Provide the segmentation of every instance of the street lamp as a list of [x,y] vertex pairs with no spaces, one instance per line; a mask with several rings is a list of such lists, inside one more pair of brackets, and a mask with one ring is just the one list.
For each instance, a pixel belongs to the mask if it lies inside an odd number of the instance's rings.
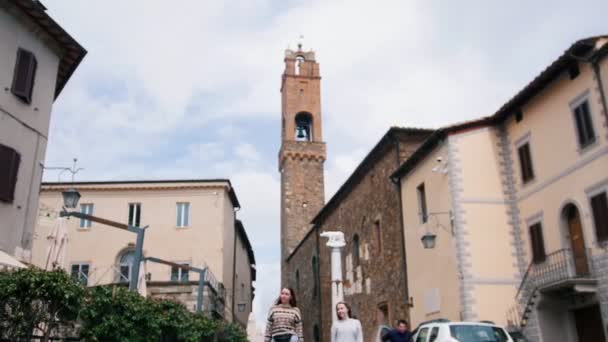
[[423,245],[425,249],[433,249],[435,246],[436,239],[436,235],[429,232],[426,233],[426,234],[422,236],[421,240]]
[[81,196],[79,192],[74,188],[70,188],[67,190],[62,192],[62,194],[64,202],[64,206],[71,209],[76,208],[76,207]]
[[[436,225],[446,231],[454,235],[453,228],[453,216],[451,211],[447,212],[432,212],[427,214],[427,217],[435,217]],[[436,243],[437,235],[427,230],[425,234],[422,236],[421,241],[425,249],[435,249]],[[450,223],[452,230],[449,230],[440,223],[437,217],[439,215],[443,215],[445,214],[449,215]]]

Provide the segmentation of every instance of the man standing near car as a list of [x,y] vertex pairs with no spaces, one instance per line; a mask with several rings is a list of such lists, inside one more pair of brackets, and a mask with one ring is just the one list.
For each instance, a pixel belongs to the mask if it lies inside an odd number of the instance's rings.
[[410,342],[412,335],[408,328],[408,323],[404,320],[399,320],[398,323],[397,328],[390,331],[384,336],[383,341],[390,342]]

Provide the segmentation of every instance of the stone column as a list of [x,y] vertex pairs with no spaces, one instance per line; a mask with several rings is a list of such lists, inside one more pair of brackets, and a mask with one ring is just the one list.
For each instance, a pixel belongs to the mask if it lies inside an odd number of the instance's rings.
[[337,231],[333,231],[331,232],[322,232],[321,237],[327,237],[328,241],[326,245],[331,248],[331,271],[332,293],[332,322],[336,321],[337,317],[335,307],[338,302],[343,301],[342,267],[341,264],[341,248],[345,246],[344,233]]

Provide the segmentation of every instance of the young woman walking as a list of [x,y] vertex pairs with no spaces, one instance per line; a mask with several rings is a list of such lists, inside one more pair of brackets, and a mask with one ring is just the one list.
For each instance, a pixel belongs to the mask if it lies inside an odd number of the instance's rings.
[[300,310],[298,309],[294,291],[290,288],[283,288],[278,299],[269,311],[265,335],[265,342],[303,342],[303,337],[302,320]]
[[333,323],[331,329],[331,342],[363,342],[363,334],[360,321],[351,317],[351,308],[346,302],[339,302],[336,306],[336,311],[338,320]]

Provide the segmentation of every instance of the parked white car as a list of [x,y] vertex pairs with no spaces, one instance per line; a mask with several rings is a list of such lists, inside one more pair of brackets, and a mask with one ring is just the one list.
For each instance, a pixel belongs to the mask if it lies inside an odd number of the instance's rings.
[[415,331],[412,342],[514,342],[504,328],[490,323],[474,322],[452,322],[444,320],[439,320],[422,323]]

